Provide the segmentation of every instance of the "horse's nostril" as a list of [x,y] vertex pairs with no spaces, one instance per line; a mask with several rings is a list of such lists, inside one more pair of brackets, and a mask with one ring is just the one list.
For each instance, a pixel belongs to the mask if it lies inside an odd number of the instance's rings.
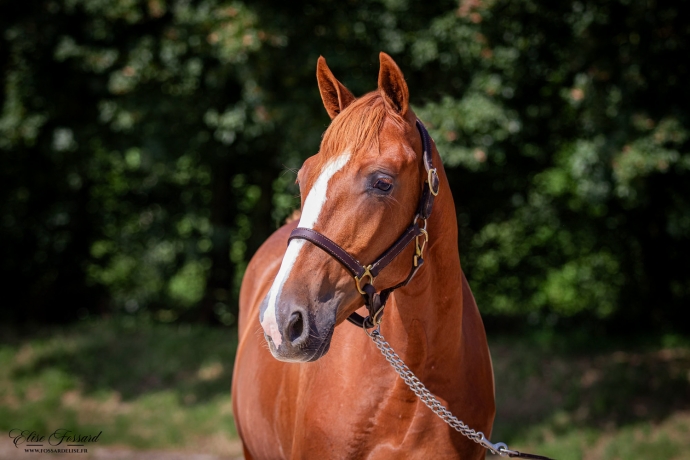
[[304,319],[302,313],[298,311],[293,312],[290,318],[287,330],[288,334],[288,339],[292,344],[296,341],[303,335],[304,329]]

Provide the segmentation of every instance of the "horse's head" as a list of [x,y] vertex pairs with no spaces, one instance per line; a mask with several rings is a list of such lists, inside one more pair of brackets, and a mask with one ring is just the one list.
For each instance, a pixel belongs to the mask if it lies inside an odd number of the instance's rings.
[[[426,174],[422,162],[422,141],[415,125],[416,118],[408,104],[409,96],[408,89],[400,69],[388,55],[381,53],[378,90],[357,99],[334,77],[323,58],[319,58],[317,69],[318,86],[326,109],[332,121],[324,136],[319,153],[307,159],[297,175],[303,204],[299,226],[312,229],[327,237],[366,265],[392,245],[410,224],[416,212]],[[279,271],[269,292],[261,304],[260,320],[272,353],[276,358],[287,361],[313,361],[324,355],[329,347],[334,327],[362,305],[362,298],[351,276],[335,258],[303,239],[293,239],[289,243]],[[394,285],[405,279],[410,269],[414,249],[411,245],[378,275],[375,285],[385,287]]]

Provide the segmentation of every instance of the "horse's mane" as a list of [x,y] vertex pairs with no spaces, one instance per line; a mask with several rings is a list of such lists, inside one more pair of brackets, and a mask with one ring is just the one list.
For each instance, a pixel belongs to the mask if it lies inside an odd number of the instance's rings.
[[354,101],[334,119],[324,134],[321,146],[321,163],[324,164],[331,155],[338,155],[348,149],[354,155],[363,151],[369,152],[373,150],[379,151],[379,134],[387,117],[398,125],[402,125],[403,121],[399,115],[387,109],[384,99],[378,91],[373,91]]

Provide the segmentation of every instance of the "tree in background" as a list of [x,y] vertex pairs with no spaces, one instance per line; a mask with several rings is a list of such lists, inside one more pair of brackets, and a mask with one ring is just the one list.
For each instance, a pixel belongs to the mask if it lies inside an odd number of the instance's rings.
[[[4,28],[6,43],[2,129],[4,206],[5,240],[2,271],[17,295],[17,316],[51,320],[96,311],[157,311],[160,319],[172,319],[182,314],[206,318],[230,314],[231,283],[245,256],[240,246],[249,236],[249,216],[261,193],[254,183],[270,166],[275,152],[256,140],[270,127],[246,56],[260,48],[261,40],[281,40],[259,34],[256,14],[241,4],[191,3],[88,1],[28,2],[16,6],[15,21]],[[232,261],[229,257],[231,241],[235,244]]]
[[[606,318],[619,329],[679,326],[682,309],[690,297],[690,267],[686,255],[690,249],[690,194],[688,142],[688,89],[684,86],[689,70],[687,59],[690,30],[682,21],[681,7],[673,2],[491,2],[465,1],[455,15],[448,14],[431,24],[425,51],[417,55],[418,62],[445,62],[471,70],[461,91],[425,105],[422,114],[438,128],[433,133],[449,165],[460,164],[453,179],[462,188],[460,220],[468,225],[465,243],[468,271],[484,311],[495,316],[526,316],[532,322],[551,323],[567,317]],[[477,28],[462,28],[468,19]]]
[[0,143],[2,275],[13,296],[3,312],[6,318],[54,321],[94,313],[124,312],[151,315],[165,321],[179,319],[233,322],[240,278],[251,254],[299,203],[293,169],[316,150],[328,122],[316,89],[314,70],[317,57],[323,54],[338,77],[358,96],[375,88],[378,51],[392,54],[405,72],[417,114],[428,124],[445,162],[458,207],[463,265],[485,317],[492,321],[520,318],[543,327],[580,321],[637,328],[679,328],[680,311],[690,298],[690,196],[688,140],[688,27],[682,21],[681,6],[671,2],[573,2],[464,0],[430,5],[403,0],[368,0],[297,2],[42,0],[2,6]]

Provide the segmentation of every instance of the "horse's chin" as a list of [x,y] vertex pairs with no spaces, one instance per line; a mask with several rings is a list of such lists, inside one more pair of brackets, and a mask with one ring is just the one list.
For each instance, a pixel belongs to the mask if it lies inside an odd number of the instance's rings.
[[321,358],[329,351],[334,328],[334,324],[324,337],[320,339],[311,335],[309,342],[300,348],[288,348],[284,346],[276,347],[274,343],[267,334],[265,335],[270,351],[274,358],[280,361],[292,363],[297,363],[314,362]]

